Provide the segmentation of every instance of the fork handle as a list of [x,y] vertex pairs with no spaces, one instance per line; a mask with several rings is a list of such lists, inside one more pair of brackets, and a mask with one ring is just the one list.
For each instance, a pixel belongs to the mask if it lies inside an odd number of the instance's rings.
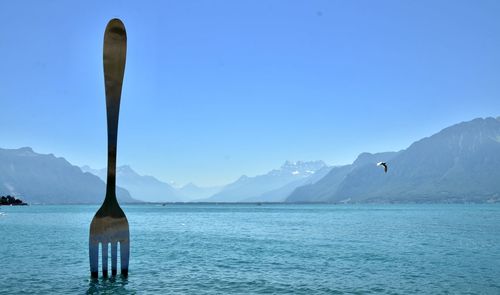
[[112,19],[108,24],[105,31],[104,39],[103,60],[106,98],[107,122],[108,146],[108,154],[107,185],[105,202],[116,202],[116,167],[117,145],[117,139],[119,112],[121,95],[125,66],[126,56],[126,46],[127,38],[124,24],[118,19]]

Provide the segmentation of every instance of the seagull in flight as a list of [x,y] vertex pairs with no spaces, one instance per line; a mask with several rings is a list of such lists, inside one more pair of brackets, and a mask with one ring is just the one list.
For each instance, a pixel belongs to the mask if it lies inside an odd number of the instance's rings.
[[387,173],[388,168],[387,163],[383,162],[379,162],[378,164],[377,162],[377,166],[383,166],[384,168],[384,172]]

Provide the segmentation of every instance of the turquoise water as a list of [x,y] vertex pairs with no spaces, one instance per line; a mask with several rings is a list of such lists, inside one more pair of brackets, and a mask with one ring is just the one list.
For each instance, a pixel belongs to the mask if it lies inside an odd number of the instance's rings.
[[0,207],[0,224],[0,294],[246,294],[500,294],[500,205],[202,205],[132,205],[124,207],[130,223],[131,243],[130,278],[90,280],[87,249],[89,225],[97,206],[52,206]]

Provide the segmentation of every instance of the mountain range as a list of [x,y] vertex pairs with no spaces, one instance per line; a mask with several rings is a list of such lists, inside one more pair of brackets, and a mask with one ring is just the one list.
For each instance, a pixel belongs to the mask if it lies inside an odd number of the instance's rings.
[[[118,185],[128,190],[134,198],[146,202],[186,202],[206,198],[219,191],[222,187],[215,186],[213,187],[202,187],[198,186],[193,183],[189,183],[184,186],[177,188],[152,176],[146,175],[141,175],[135,171],[129,166],[129,165],[117,166],[117,185]],[[91,173],[97,176],[105,182],[107,175],[107,168],[98,169],[94,169],[86,165],[81,167],[82,171]]]
[[314,161],[306,162],[300,161],[296,162],[286,161],[279,169],[275,169],[263,175],[259,175],[252,177],[242,176],[234,182],[227,185],[219,192],[207,199],[203,200],[209,202],[279,202],[284,201],[289,194],[296,188],[302,185],[315,182],[325,176],[330,168],[322,161]]
[[[447,128],[431,136],[417,141],[404,150],[398,152],[360,155],[353,164],[334,168],[322,179],[314,184],[299,187],[287,198],[287,202],[482,202],[486,201],[493,202],[500,201],[500,118],[479,118],[471,121],[460,123]],[[387,162],[389,168],[387,174],[375,164],[380,161]]]
[[178,191],[182,197],[185,201],[197,201],[208,198],[209,197],[221,191],[224,186],[220,186],[200,187],[193,183],[189,183],[179,188],[178,187]]
[[[225,186],[199,187],[193,183],[189,183],[182,187],[176,188],[151,176],[143,176],[134,171],[131,167],[126,165],[117,167],[117,184],[129,191],[134,198],[147,202],[188,202],[192,201],[203,202],[282,202],[296,187],[314,182],[322,178],[330,170],[323,161],[301,162],[293,162],[287,161],[278,169],[273,170],[266,174],[253,177],[243,176],[235,182]],[[82,171],[89,172],[105,180],[107,172],[105,168],[101,169],[93,169],[88,166],[81,166]]]
[[[117,185],[122,187],[128,190],[132,196],[142,201],[149,202],[179,202],[184,200],[177,190],[168,184],[159,180],[152,176],[144,175],[140,175],[127,165],[122,166],[117,166],[116,173]],[[98,176],[101,180],[106,181],[107,173],[107,168],[99,169],[93,169],[88,166],[81,166],[82,171],[88,172]]]
[[[215,202],[315,202],[342,203],[379,202],[500,202],[500,118],[480,118],[448,127],[433,135],[417,141],[399,152],[361,153],[352,164],[331,167],[320,161],[302,162],[286,162],[279,168],[258,176],[242,176],[234,182],[222,187],[199,187],[192,183],[177,188],[152,176],[140,175],[129,166],[117,167],[117,196],[121,202],[187,202],[192,201]],[[0,149],[0,195],[14,195],[29,203],[100,203],[104,199],[106,170],[74,166],[63,158],[48,154],[38,154],[28,147],[16,149]],[[389,167],[387,173],[375,164],[385,161]]]
[[[40,154],[36,153],[29,147],[15,149],[0,149],[0,195],[12,195],[20,198],[24,201],[30,203],[43,203],[47,204],[56,203],[101,203],[105,195],[105,183],[95,175],[82,172],[79,167],[72,165],[63,158],[57,157],[51,154]],[[127,190],[117,187],[117,198],[122,202],[135,202],[138,200],[133,199]]]

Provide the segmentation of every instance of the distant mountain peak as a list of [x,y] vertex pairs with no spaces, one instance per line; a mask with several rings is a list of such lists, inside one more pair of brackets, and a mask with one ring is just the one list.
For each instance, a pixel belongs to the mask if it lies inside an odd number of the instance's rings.
[[286,169],[292,167],[314,166],[326,166],[326,165],[323,160],[309,161],[300,161],[302,160],[296,161],[292,161],[288,160],[284,162],[284,163],[281,167],[281,169]]
[[124,174],[140,175],[136,172],[136,171],[131,168],[131,166],[127,165],[122,165],[118,167],[117,168],[117,173]]
[[290,173],[293,175],[309,175],[322,168],[327,166],[323,161],[320,160],[316,161],[287,161],[281,166],[279,170],[274,170],[270,172],[275,175],[282,173]]

